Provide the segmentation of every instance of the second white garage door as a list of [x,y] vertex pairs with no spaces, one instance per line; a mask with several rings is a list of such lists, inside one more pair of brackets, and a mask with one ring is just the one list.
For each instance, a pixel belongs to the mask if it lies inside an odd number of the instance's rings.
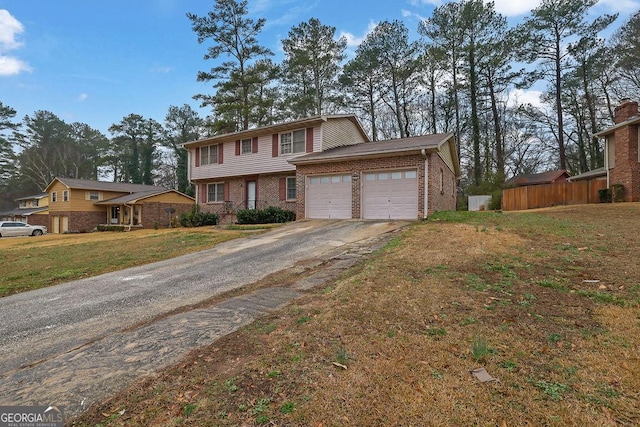
[[406,219],[415,220],[418,216],[418,186],[416,170],[400,170],[396,171],[374,172],[365,172],[363,176],[362,199],[363,219]]
[[352,219],[352,189],[351,176],[347,174],[339,175],[308,177],[308,184],[306,194],[307,217],[314,219]]

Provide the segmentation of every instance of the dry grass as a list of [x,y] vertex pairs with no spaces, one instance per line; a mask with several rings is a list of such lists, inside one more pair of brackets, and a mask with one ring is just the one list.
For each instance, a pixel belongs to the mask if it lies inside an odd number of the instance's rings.
[[[640,205],[623,204],[558,208],[535,213],[440,214],[429,222],[412,226],[398,239],[338,281],[313,291],[292,306],[196,352],[173,367],[144,380],[75,420],[74,425],[235,426],[489,425],[493,426],[640,425],[640,350],[640,267],[636,261],[640,231]],[[470,370],[482,366],[499,381],[482,384],[470,375]]]
[[49,234],[38,237],[16,237],[0,239],[0,297],[53,285],[64,282],[158,261],[212,247],[219,243],[241,236],[242,232],[217,229],[210,227],[198,228],[146,229],[129,232],[100,232],[84,234]]

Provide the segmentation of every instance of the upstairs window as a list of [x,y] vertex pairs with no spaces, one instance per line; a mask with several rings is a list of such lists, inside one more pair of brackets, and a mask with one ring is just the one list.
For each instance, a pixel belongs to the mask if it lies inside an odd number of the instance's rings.
[[243,139],[241,142],[241,154],[248,154],[252,153],[252,140],[253,139],[249,138],[247,139]]
[[87,199],[90,200],[94,201],[98,201],[102,199],[101,194],[100,192],[94,191],[91,191],[87,192]]
[[280,134],[280,154],[303,153],[305,152],[306,144],[306,132],[304,129]]
[[64,190],[63,193],[63,201],[67,202],[68,200],[69,202],[69,192],[68,190]]
[[57,192],[52,192],[51,195],[51,202],[57,202]]
[[217,164],[218,162],[218,145],[211,145],[209,146],[205,146],[200,148],[200,165]]

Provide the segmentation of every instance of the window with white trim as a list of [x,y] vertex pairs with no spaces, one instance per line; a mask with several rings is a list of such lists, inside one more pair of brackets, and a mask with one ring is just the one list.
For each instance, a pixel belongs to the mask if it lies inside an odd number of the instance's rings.
[[224,183],[212,183],[207,185],[207,202],[213,203],[214,202],[224,202]]
[[88,200],[97,201],[102,200],[102,196],[100,192],[94,191],[88,191],[86,194],[86,199]]
[[209,146],[204,146],[200,148],[200,165],[217,164],[218,162],[218,145],[211,145]]
[[57,202],[57,192],[52,192],[51,195],[51,202]]
[[252,138],[247,138],[249,139],[245,139],[241,140],[241,154],[248,154],[252,153]]
[[63,193],[63,201],[67,202],[68,200],[69,202],[69,192],[68,190],[64,190]]
[[306,151],[306,130],[303,129],[285,133],[280,134],[280,154],[303,153]]
[[296,198],[296,178],[295,176],[293,177],[287,177],[286,180],[286,199],[289,200],[295,200]]

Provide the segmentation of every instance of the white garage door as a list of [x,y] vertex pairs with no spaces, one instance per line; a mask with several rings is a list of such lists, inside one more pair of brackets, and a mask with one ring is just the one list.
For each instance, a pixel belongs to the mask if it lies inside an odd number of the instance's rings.
[[337,175],[310,177],[307,184],[306,195],[307,217],[314,219],[352,219],[352,191],[351,176],[348,174]]
[[416,170],[400,170],[398,171],[372,172],[365,172],[363,178],[363,219],[406,219],[415,220],[418,216],[418,186]]

